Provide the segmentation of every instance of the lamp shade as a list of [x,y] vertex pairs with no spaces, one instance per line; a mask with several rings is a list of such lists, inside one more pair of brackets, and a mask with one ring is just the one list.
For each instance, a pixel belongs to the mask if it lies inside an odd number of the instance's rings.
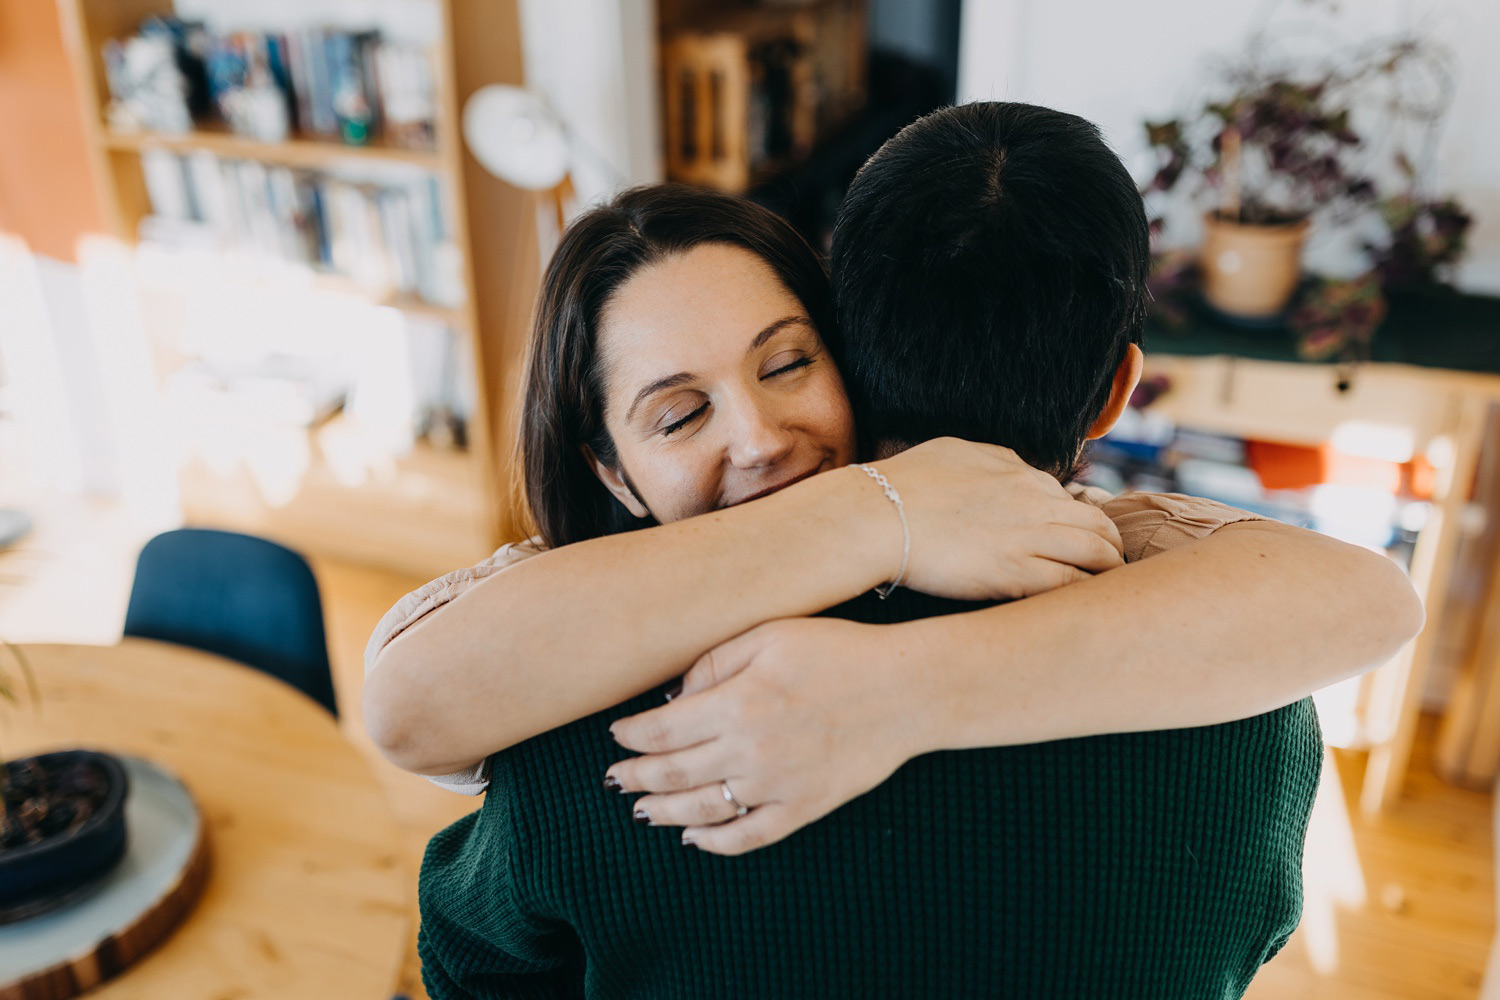
[[519,188],[538,191],[556,188],[567,175],[570,153],[567,137],[562,123],[537,95],[520,87],[499,84],[485,86],[475,91],[465,104],[462,115],[462,130],[465,142],[478,161],[495,176]]

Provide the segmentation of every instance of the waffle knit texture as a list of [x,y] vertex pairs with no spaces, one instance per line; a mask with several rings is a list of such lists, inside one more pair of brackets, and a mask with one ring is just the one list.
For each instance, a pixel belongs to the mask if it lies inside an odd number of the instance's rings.
[[[1268,714],[1223,725],[928,754],[908,762],[884,784],[776,845],[738,857],[719,857],[681,847],[678,829],[641,828],[632,821],[631,798],[602,790],[604,770],[625,754],[607,732],[612,721],[662,703],[661,688],[493,756],[490,789],[481,808],[433,837],[420,872],[420,951],[426,988],[433,1000],[452,998],[1027,998],[1226,998],[1242,996],[1255,972],[1283,946],[1301,916],[1302,850],[1322,762],[1322,735],[1310,697]],[[877,623],[971,608],[902,590],[887,603],[860,598],[830,613]]]

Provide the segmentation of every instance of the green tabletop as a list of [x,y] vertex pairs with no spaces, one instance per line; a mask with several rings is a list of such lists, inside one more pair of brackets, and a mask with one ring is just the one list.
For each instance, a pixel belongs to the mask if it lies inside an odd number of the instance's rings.
[[[1373,339],[1372,361],[1490,374],[1500,374],[1500,298],[1452,293],[1444,294],[1414,294],[1392,297],[1388,316]],[[1186,325],[1169,329],[1153,319],[1147,326],[1145,346],[1148,353],[1198,356],[1223,354],[1262,360],[1298,362],[1293,334],[1287,329],[1255,330],[1234,326],[1199,309],[1189,309]]]

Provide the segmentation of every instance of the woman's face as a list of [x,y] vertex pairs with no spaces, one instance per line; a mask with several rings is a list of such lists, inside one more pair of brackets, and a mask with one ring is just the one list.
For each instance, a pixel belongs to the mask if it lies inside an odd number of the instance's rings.
[[853,461],[853,420],[842,382],[805,308],[760,258],[741,248],[720,244],[704,244],[640,269],[615,292],[600,318],[599,344],[605,375],[605,422],[618,451],[615,469],[590,459],[601,480],[633,514],[667,523],[762,496],[813,474]]

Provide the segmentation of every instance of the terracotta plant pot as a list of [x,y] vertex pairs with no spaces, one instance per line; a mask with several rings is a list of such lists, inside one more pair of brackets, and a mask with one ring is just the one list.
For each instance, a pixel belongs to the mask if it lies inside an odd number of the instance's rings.
[[1285,309],[1296,289],[1300,278],[1300,254],[1309,226],[1308,220],[1278,225],[1254,225],[1225,220],[1210,212],[1205,217],[1205,235],[1200,261],[1204,296],[1213,307],[1228,315],[1250,319],[1267,319],[1277,316]]

